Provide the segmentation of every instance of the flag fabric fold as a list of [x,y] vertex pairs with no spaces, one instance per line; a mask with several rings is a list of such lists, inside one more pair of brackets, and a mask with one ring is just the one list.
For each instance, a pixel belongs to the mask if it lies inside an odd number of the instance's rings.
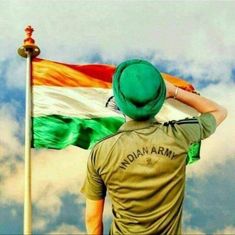
[[[32,120],[32,147],[37,148],[43,148],[62,149],[70,145],[75,145],[85,149],[89,149],[97,142],[103,138],[116,133],[125,120],[123,115],[115,109],[115,103],[113,103],[112,84],[112,77],[116,66],[103,64],[94,64],[76,65],[66,64],[42,59],[34,58],[32,64],[33,103]],[[166,121],[172,117],[183,118],[193,113],[188,107],[181,112],[169,102],[165,102],[163,109],[158,115],[159,121]],[[177,86],[189,91],[194,91],[193,85],[179,78],[166,74],[162,73],[163,78],[171,82]],[[196,144],[189,152],[187,162],[191,163],[199,158],[200,144]]]

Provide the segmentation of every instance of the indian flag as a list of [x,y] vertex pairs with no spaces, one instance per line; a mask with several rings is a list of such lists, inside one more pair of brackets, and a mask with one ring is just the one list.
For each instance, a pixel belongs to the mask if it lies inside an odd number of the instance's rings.
[[111,88],[112,84],[112,75],[116,67],[109,65],[92,64],[90,65],[72,65],[39,59],[34,59],[32,63],[33,103],[33,139],[32,143],[34,148],[48,148],[61,149],[71,145],[75,145],[85,149],[89,148],[95,143],[104,137],[116,132],[124,121],[124,117],[120,114],[108,108],[107,105],[110,98],[112,98]]
[[[32,146],[35,148],[45,148],[62,149],[70,145],[75,145],[85,149],[88,149],[101,139],[112,134],[116,133],[125,120],[123,115],[117,109],[113,100],[112,89],[112,76],[115,70],[115,66],[104,64],[95,64],[73,65],[35,58],[32,63],[33,104],[32,119],[33,126],[32,127]],[[161,111],[157,116],[159,121],[166,121],[172,119],[183,118],[194,114],[194,111],[178,102],[170,100],[164,103],[164,106]],[[193,86],[187,82],[179,78],[166,74],[162,73],[163,77],[177,86],[190,91],[194,91]]]

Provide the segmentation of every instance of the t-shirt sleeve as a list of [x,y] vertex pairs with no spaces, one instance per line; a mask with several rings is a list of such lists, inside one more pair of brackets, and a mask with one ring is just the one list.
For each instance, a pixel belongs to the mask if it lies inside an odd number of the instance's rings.
[[198,142],[208,137],[212,134],[213,134],[216,128],[216,121],[213,115],[209,113],[205,113],[203,114],[202,114],[198,117],[180,120],[176,122],[176,125],[177,131],[185,140],[188,145]]
[[106,187],[99,173],[99,171],[96,166],[96,162],[97,158],[96,154],[97,154],[95,150],[93,149],[89,157],[88,156],[87,169],[87,174],[83,185],[80,192],[84,194],[86,198],[93,200],[99,200],[105,198],[106,194]]

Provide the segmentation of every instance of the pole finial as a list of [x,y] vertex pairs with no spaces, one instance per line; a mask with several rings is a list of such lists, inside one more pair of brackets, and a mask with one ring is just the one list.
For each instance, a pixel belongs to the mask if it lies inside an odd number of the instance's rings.
[[39,55],[40,54],[40,50],[38,46],[36,44],[35,46],[35,41],[32,37],[32,34],[34,30],[30,25],[25,28],[26,35],[26,39],[25,37],[23,45],[18,49],[18,54],[21,56],[26,58],[30,53],[31,57],[35,57]]
[[26,38],[24,40],[24,45],[33,45],[35,44],[35,40],[32,38],[32,34],[34,30],[30,25],[26,27],[25,30],[26,34]]

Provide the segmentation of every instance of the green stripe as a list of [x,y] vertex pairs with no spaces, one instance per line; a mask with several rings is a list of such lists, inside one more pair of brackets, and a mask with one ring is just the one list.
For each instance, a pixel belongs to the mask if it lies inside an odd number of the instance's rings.
[[[32,147],[35,148],[62,149],[70,145],[78,146],[84,149],[89,149],[96,143],[102,139],[117,132],[120,127],[124,122],[124,118],[118,117],[108,117],[87,119],[77,118],[73,118],[65,116],[55,115],[49,115],[51,116],[33,117],[33,132]],[[187,160],[187,164],[193,163],[200,158],[200,147],[201,143],[200,142],[191,145],[188,151]]]
[[70,145],[78,146],[82,148],[87,149],[91,148],[94,144],[103,138],[109,135],[116,133],[119,128],[124,122],[125,119],[120,117],[115,117],[93,118],[91,119],[73,118],[65,116],[55,115],[49,115],[51,116],[34,117],[32,121],[33,123],[33,132],[32,147],[37,148],[62,149]]
[[200,142],[192,144],[190,146],[187,153],[187,157],[186,164],[191,164],[200,159],[200,154],[201,140]]

